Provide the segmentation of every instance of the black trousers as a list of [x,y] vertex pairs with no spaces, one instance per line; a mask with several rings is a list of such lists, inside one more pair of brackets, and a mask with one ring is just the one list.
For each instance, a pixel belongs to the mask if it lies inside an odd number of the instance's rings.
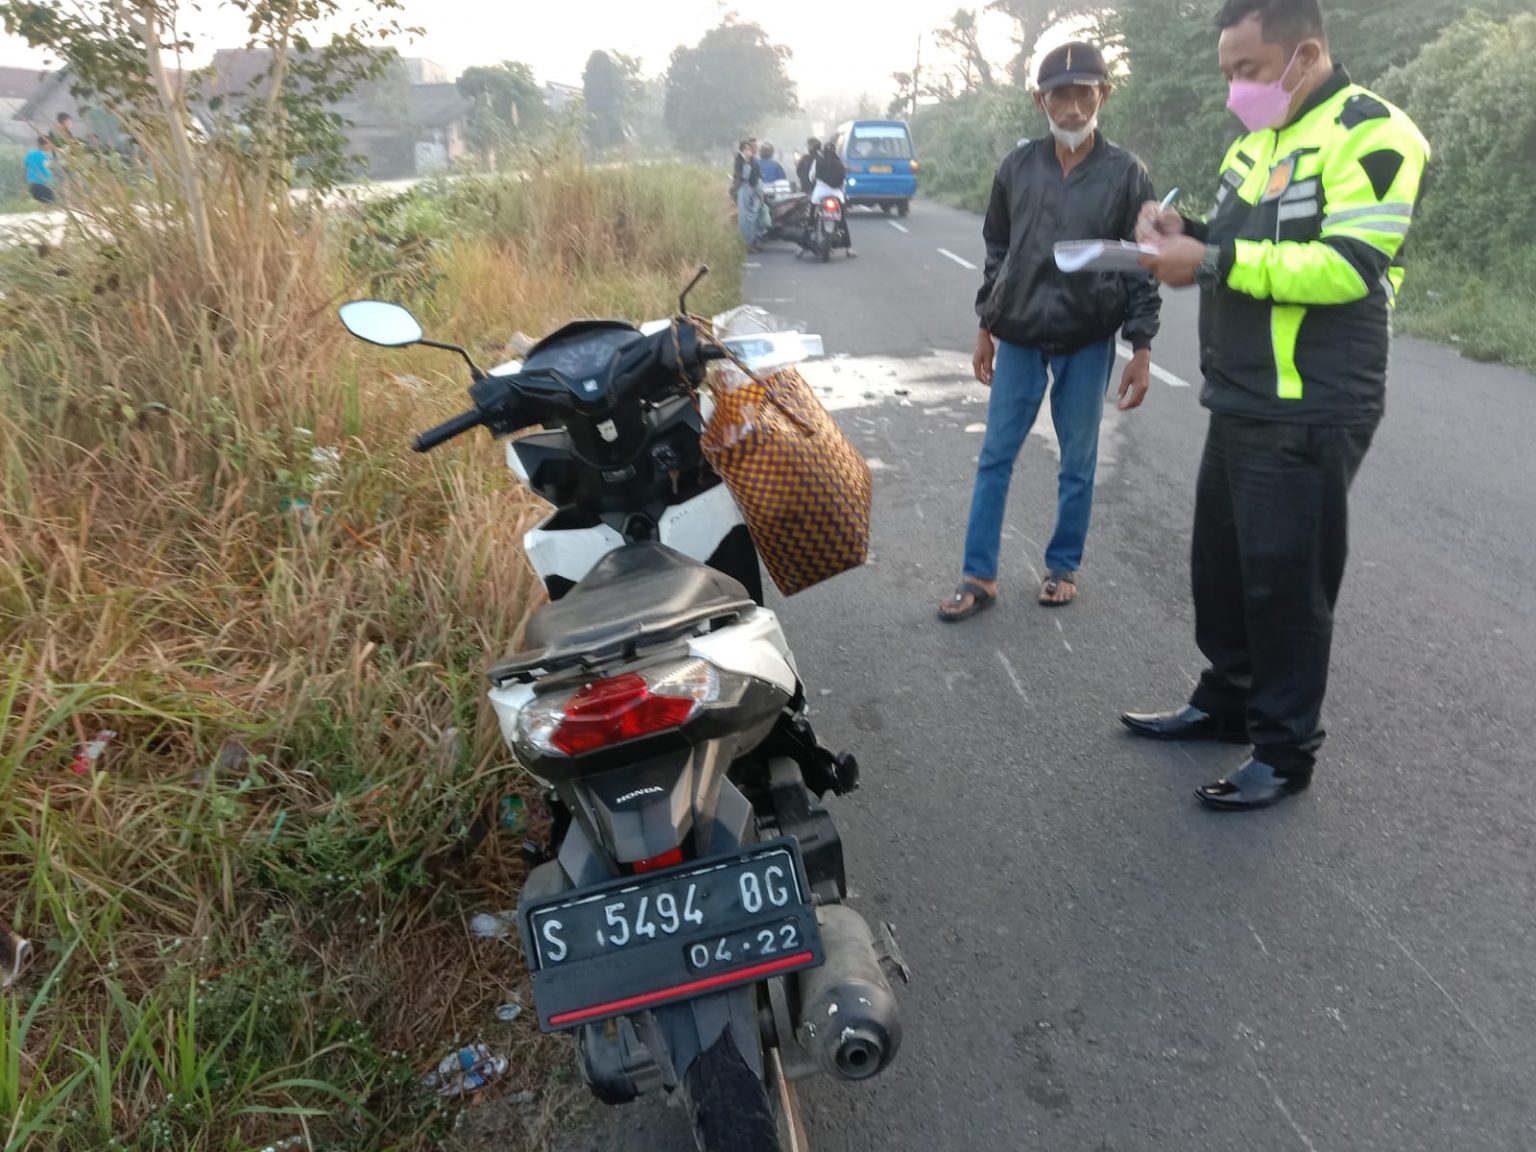
[[1198,479],[1191,565],[1197,643],[1209,663],[1193,696],[1191,705],[1215,716],[1246,721],[1256,758],[1291,776],[1309,775],[1324,737],[1322,714],[1330,661],[1334,610],[1346,565],[1348,491],[1370,445],[1375,426],[1343,427],[1279,423],[1212,413]]

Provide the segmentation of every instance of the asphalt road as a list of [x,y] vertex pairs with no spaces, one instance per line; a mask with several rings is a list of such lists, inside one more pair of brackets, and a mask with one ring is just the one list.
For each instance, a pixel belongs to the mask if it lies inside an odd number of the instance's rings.
[[[976,217],[921,203],[901,226],[871,215],[852,220],[860,259],[822,266],[774,251],[753,260],[748,296],[823,333],[832,360],[815,371],[839,398],[839,418],[878,468],[873,563],[781,605],[825,741],[860,755],[866,785],[833,807],[844,834],[856,907],[895,922],[916,982],[901,993],[907,1038],[896,1065],[870,1085],[804,1085],[812,1147],[821,1152],[1240,1150],[1244,1152],[1525,1152],[1536,1147],[1536,802],[1530,734],[1536,723],[1536,477],[1529,455],[1536,426],[1536,380],[1407,339],[1397,344],[1388,415],[1354,491],[1352,557],[1337,628],[1326,754],[1311,792],[1267,813],[1222,816],[1199,809],[1190,791],[1241,761],[1241,749],[1145,745],[1121,734],[1118,711],[1182,703],[1200,666],[1192,640],[1186,569],[1193,487],[1204,423],[1195,375],[1194,300],[1169,292],[1155,358],[1166,372],[1139,413],[1107,413],[1096,511],[1079,603],[1059,612],[1036,607],[1032,587],[1053,518],[1055,460],[1048,437],[1031,437],[1015,474],[999,607],[962,627],[939,624],[934,609],[955,581],[983,409],[967,376],[973,317],[981,244]],[[570,1147],[655,1152],[692,1147],[678,1112],[646,1103],[614,1112]]]

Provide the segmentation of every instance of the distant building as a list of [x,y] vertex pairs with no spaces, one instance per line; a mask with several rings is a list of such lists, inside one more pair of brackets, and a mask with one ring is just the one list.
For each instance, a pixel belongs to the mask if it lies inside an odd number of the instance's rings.
[[584,95],[583,87],[551,82],[544,84],[545,102],[549,109],[557,114],[565,111],[573,103],[582,99]]
[[[0,140],[29,145],[37,135],[33,128],[15,118],[47,83],[51,74],[45,69],[0,67]],[[48,125],[39,123],[34,126],[39,130],[45,129]]]
[[[442,170],[465,155],[465,126],[470,106],[441,66],[421,58],[397,58],[379,80],[365,84],[329,108],[345,120],[348,147],[365,161],[368,175],[378,179],[393,179]],[[23,143],[34,135],[31,126],[51,127],[60,111],[75,116],[77,136],[84,128],[115,147],[121,134],[113,117],[101,109],[83,109],[71,93],[68,73],[32,74],[23,69],[0,69],[0,134]],[[205,70],[175,75],[178,84],[195,75],[196,89],[188,92],[195,132],[241,131],[243,109],[263,95],[272,57],[266,50],[220,49]],[[6,97],[3,93],[25,89],[28,74],[34,82],[26,94]],[[21,105],[7,112],[6,99]]]
[[[330,106],[343,119],[349,148],[365,162],[368,176],[378,179],[393,179],[440,171],[465,155],[465,126],[471,103],[459,94],[444,67],[422,58],[396,58],[379,79],[361,85],[346,97]],[[210,95],[223,96],[225,104],[238,107],[260,93],[271,56],[263,50],[219,50],[212,61]]]
[[420,58],[401,58],[399,62],[405,71],[410,84],[419,86],[449,84],[454,79],[445,68],[433,62]]

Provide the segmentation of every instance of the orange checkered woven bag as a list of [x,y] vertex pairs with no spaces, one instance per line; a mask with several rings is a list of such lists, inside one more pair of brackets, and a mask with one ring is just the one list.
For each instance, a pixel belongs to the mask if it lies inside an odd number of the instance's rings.
[[743,515],[770,576],[783,595],[791,595],[865,563],[868,551],[872,490],[870,469],[862,456],[830,416],[798,371],[788,368],[714,392],[715,409],[700,441],[705,458],[726,483]]

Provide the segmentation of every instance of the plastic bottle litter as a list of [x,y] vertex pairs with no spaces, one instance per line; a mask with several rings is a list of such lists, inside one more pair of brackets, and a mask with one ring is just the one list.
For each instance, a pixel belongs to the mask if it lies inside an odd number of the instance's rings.
[[424,1076],[422,1082],[424,1086],[431,1088],[440,1087],[445,1081],[483,1061],[489,1060],[494,1056],[489,1047],[483,1043],[464,1047],[442,1059],[436,1069]]
[[469,931],[478,938],[500,940],[512,936],[517,930],[517,916],[515,910],[496,913],[481,913],[474,916],[469,923]]
[[499,824],[503,830],[515,832],[521,830],[525,825],[525,806],[522,798],[514,796],[502,797],[499,806]]
[[76,775],[86,775],[101,758],[111,740],[118,735],[114,730],[99,730],[93,740],[81,746],[70,766],[70,771]]
[[425,1087],[436,1089],[441,1097],[452,1098],[477,1092],[507,1073],[510,1064],[507,1058],[494,1053],[484,1043],[464,1047],[444,1059],[435,1070],[424,1077],[422,1082]]
[[5,928],[0,928],[0,989],[9,988],[25,967],[30,956],[32,946],[29,941]]

